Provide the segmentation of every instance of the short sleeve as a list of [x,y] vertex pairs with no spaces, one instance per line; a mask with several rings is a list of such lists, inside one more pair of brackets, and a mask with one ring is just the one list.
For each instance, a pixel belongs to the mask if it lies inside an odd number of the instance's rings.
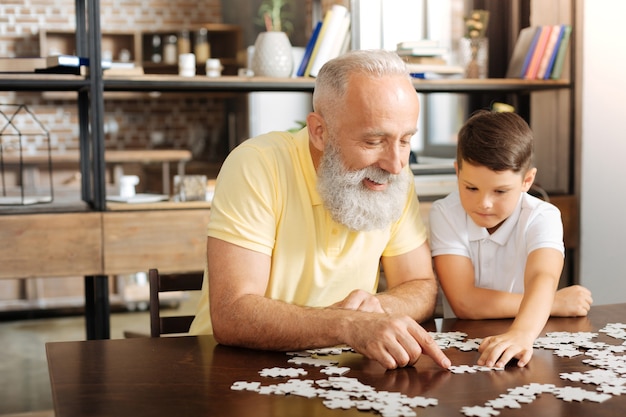
[[470,257],[469,241],[464,212],[460,212],[459,208],[450,203],[450,196],[445,199],[436,201],[432,205],[429,216],[430,228],[430,243],[432,256],[445,255],[456,255]]
[[278,185],[276,174],[272,168],[272,163],[264,159],[264,155],[257,147],[244,143],[230,153],[220,170],[216,183],[215,194],[212,204],[210,221],[208,227],[208,236],[217,238],[249,249],[270,255],[274,244],[276,225],[275,209],[276,205],[274,188]]

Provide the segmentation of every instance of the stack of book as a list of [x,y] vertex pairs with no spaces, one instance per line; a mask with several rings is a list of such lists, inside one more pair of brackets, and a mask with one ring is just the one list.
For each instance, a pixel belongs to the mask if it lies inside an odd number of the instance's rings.
[[341,5],[334,5],[326,13],[323,20],[317,23],[306,46],[304,54],[297,71],[296,76],[316,77],[322,66],[328,61],[344,53],[349,49],[350,41],[350,27],[351,19],[350,14],[347,8]]
[[0,58],[0,72],[13,73],[28,73],[32,72],[43,73],[70,74],[79,74],[82,67],[88,66],[88,59],[72,55],[53,55],[46,57],[5,58]]
[[506,76],[508,78],[520,78],[530,80],[560,79],[562,74],[572,29],[571,25],[549,25],[528,27],[521,30],[515,45]]
[[412,76],[419,78],[431,78],[432,76],[453,75],[463,74],[463,68],[457,66],[449,65],[443,56],[449,53],[448,49],[440,46],[438,41],[426,39],[413,41],[406,41],[398,43],[396,50],[397,54],[405,60]]

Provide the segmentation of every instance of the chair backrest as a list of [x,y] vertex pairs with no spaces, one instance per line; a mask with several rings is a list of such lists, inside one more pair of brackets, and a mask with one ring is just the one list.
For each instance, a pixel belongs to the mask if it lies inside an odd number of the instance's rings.
[[193,315],[171,316],[161,316],[160,311],[160,301],[159,296],[161,292],[201,290],[203,281],[203,273],[175,274],[160,275],[158,269],[149,269],[150,300],[149,311],[150,309],[150,317],[151,337],[159,337],[163,334],[184,333],[188,332],[194,317]]

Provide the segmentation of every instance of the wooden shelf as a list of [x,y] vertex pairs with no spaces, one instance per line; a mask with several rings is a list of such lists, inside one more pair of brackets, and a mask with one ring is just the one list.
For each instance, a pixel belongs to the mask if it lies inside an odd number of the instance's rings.
[[[186,77],[175,75],[159,75],[149,74],[141,76],[126,77],[120,76],[110,76],[104,75],[104,87],[105,91],[210,91],[238,92],[273,91],[299,91],[312,92],[316,81],[312,78],[295,77],[291,78],[248,77],[228,76],[213,78],[204,76]],[[512,79],[442,79],[440,80],[415,80],[413,84],[418,92],[429,93],[441,92],[446,93],[468,93],[497,91],[502,92],[526,92],[541,91],[571,88],[569,80],[553,80],[549,81]]]

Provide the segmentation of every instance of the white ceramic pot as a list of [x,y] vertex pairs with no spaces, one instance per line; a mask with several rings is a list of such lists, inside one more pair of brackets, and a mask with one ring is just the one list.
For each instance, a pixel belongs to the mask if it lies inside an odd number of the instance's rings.
[[278,77],[291,77],[293,66],[293,57],[291,45],[286,33],[276,31],[260,32],[255,42],[255,47],[251,65],[255,76]]

